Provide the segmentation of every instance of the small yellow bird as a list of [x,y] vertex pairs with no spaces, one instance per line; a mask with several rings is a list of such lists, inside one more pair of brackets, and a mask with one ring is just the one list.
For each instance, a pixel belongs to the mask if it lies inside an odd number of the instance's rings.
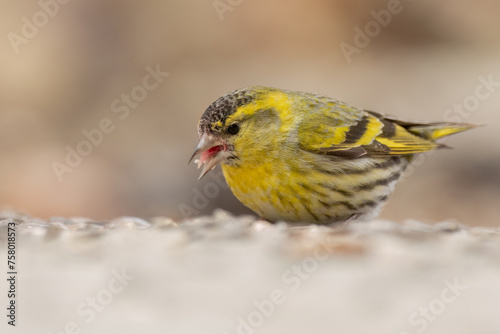
[[220,162],[227,182],[235,196],[245,205],[267,220],[323,224],[351,220],[368,220],[376,216],[392,191],[414,154],[430,151],[445,146],[434,141],[440,138],[476,127],[470,124],[446,123],[413,123],[401,121],[351,106],[341,101],[321,95],[256,86],[233,91],[219,98],[208,107],[198,124],[199,142],[190,161],[199,155],[198,168],[204,164],[200,179]]

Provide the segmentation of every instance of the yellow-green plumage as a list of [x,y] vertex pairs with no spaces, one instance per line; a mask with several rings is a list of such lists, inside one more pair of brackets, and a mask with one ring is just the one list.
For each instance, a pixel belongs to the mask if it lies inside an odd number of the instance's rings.
[[[421,124],[401,122],[378,114],[353,107],[335,99],[308,93],[288,91],[264,87],[251,87],[229,93],[212,104],[200,120],[199,133],[224,148],[224,159],[221,164],[226,179],[232,191],[240,201],[263,217],[271,221],[283,220],[297,222],[326,223],[346,220],[352,218],[367,219],[375,216],[390,194],[413,154],[425,152],[441,147],[434,140],[450,134],[470,129],[473,125],[445,123]],[[238,128],[237,134],[228,133],[228,128],[232,125]]]

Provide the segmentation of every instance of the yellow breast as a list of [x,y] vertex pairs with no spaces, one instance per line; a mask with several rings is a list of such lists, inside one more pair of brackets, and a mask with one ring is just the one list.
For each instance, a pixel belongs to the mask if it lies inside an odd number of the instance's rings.
[[359,159],[352,162],[334,163],[324,158],[304,152],[293,159],[285,159],[286,163],[281,159],[275,157],[267,157],[262,161],[251,164],[232,165],[222,164],[225,177],[234,195],[245,205],[263,217],[271,221],[283,220],[293,222],[306,222],[327,223],[335,221],[345,220],[354,214],[376,214],[394,188],[396,182],[407,163],[406,159],[390,158],[399,160],[373,159]]

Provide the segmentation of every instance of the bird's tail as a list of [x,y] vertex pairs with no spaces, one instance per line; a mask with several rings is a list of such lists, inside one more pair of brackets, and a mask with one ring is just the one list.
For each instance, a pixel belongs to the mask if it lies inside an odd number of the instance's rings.
[[478,127],[478,125],[463,123],[440,123],[418,124],[410,124],[402,125],[410,132],[425,139],[434,141],[441,138],[457,133],[465,131]]
[[390,117],[385,116],[376,112],[368,111],[370,113],[375,116],[379,118],[383,118],[387,120],[391,121],[405,128],[409,132],[422,138],[429,140],[434,141],[447,136],[469,130],[483,125],[479,125],[464,123],[459,123],[443,122],[429,123],[409,122],[400,120],[396,118]]

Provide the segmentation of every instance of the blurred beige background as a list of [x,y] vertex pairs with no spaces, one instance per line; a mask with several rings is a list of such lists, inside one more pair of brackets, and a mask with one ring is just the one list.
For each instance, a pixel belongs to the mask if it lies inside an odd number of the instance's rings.
[[[317,1],[279,0],[130,1],[104,0],[70,1],[64,5],[52,0],[42,1],[51,15],[45,14],[39,2],[4,0],[0,8],[0,96],[0,206],[44,218],[52,216],[85,216],[103,220],[124,215],[144,217],[163,215],[175,218],[210,212],[218,206],[235,213],[249,212],[210,175],[197,183],[198,170],[186,163],[197,142],[196,123],[206,107],[218,97],[233,89],[249,85],[265,85],[327,94],[358,106],[412,120],[442,121],[447,119],[488,125],[446,140],[455,150],[443,150],[426,158],[398,188],[382,215],[397,222],[411,217],[430,223],[445,220],[454,220],[465,224],[497,226],[500,221],[500,128],[500,87],[481,87],[479,77],[500,83],[500,3],[492,0],[470,1],[400,1],[400,13],[391,15],[391,22],[373,33],[369,43],[347,61],[340,47],[344,43],[355,45],[355,28],[378,27],[371,12],[387,9],[388,1],[349,0]],[[57,176],[53,163],[66,164],[67,147],[75,150],[79,147],[89,153],[71,171]],[[84,131],[97,130],[104,119],[109,131],[96,139],[97,144],[86,148]],[[150,90],[144,90],[144,78],[154,69],[170,73]],[[141,101],[126,103],[119,99],[132,93]],[[459,112],[451,108],[465,103],[468,109]],[[478,89],[488,97],[473,99]]]

